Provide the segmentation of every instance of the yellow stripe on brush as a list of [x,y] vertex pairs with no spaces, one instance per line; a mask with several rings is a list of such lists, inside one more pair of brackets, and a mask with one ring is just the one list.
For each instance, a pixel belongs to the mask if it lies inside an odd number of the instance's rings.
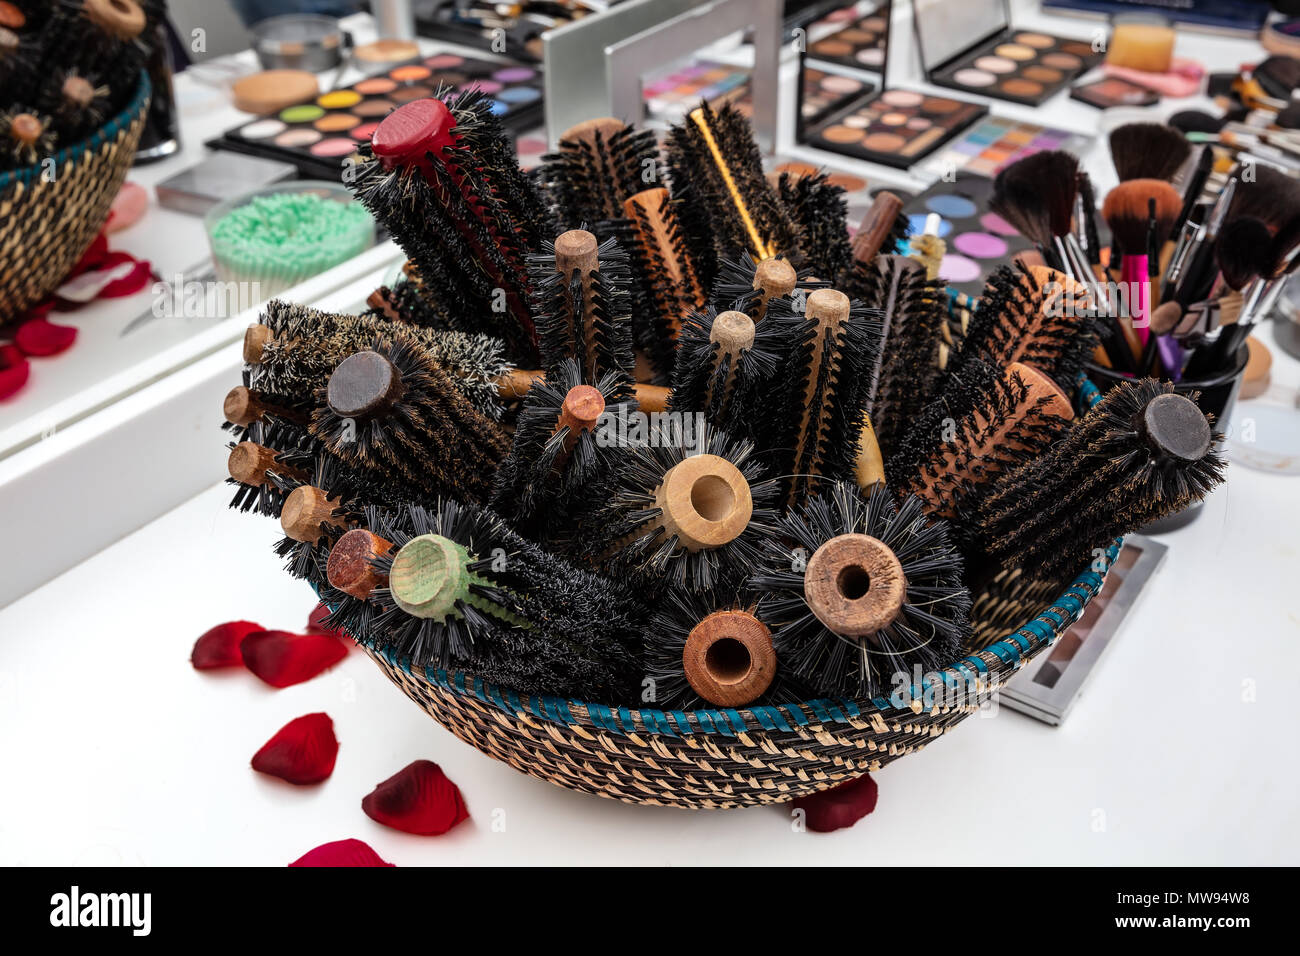
[[749,236],[758,259],[770,259],[775,257],[776,251],[768,244],[763,241],[756,227],[708,125],[702,108],[698,108],[690,113],[690,117],[699,129],[729,192]]

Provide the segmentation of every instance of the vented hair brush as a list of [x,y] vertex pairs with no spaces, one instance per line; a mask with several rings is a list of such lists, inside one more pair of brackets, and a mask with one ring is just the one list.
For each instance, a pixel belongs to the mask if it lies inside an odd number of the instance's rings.
[[1146,379],[1117,386],[1053,447],[1001,478],[976,513],[975,533],[992,571],[1020,565],[1048,579],[1061,579],[1079,572],[1116,538],[1201,501],[1223,478],[1224,462],[1218,450],[1222,437],[1192,399],[1174,393],[1172,384]]
[[818,694],[854,697],[886,696],[897,675],[904,675],[910,687],[914,667],[925,673],[955,662],[969,633],[970,596],[962,583],[962,559],[949,539],[945,523],[927,518],[918,499],[908,498],[895,510],[890,494],[881,491],[864,497],[854,486],[839,481],[781,520],[779,535],[765,540],[761,563],[746,585],[758,599],[756,614],[772,631],[772,640],[781,664]]
[[537,335],[530,310],[526,258],[549,230],[540,197],[517,163],[487,95],[473,88],[459,94],[415,100],[396,109],[381,122],[359,161],[345,176],[362,202],[391,231],[416,268],[424,292],[462,332],[486,332],[503,340],[512,360],[531,368],[537,361]]

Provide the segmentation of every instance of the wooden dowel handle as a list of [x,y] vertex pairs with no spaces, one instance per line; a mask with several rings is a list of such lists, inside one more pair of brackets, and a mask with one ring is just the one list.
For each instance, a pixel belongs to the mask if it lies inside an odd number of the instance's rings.
[[575,229],[560,234],[556,239],[554,244],[555,250],[556,272],[570,278],[575,272],[585,277],[598,269],[598,242],[593,234],[585,230]]
[[830,539],[820,546],[808,561],[805,572],[805,600],[810,610],[833,633],[849,637],[871,637],[896,619],[901,610],[906,592],[906,582],[901,564],[891,549],[878,539],[862,534],[846,534]]
[[743,610],[716,611],[701,620],[690,632],[683,648],[683,667],[688,682],[700,697],[719,707],[740,707],[757,700],[770,686],[776,674],[777,661],[769,629],[753,615]]
[[344,359],[330,376],[327,386],[327,401],[332,411],[344,418],[364,418],[382,415],[400,400],[404,392],[400,371],[384,355],[366,349]]
[[270,327],[263,324],[252,324],[246,330],[243,343],[243,359],[246,364],[256,365],[262,362],[264,347],[270,342],[274,340],[274,334]]
[[661,524],[669,535],[676,535],[682,547],[692,552],[720,547],[735,539],[747,528],[753,509],[752,495],[747,480],[733,463],[718,455],[700,454],[685,459],[668,470],[656,492],[656,502],[662,513]]
[[373,559],[387,554],[394,547],[392,543],[365,529],[359,528],[345,532],[332,547],[327,561],[326,574],[331,586],[355,598],[362,600],[368,599],[373,590],[387,585],[388,578],[374,569],[370,563]]
[[774,297],[778,298],[791,295],[797,283],[797,275],[792,265],[786,259],[768,259],[757,262],[752,288],[761,293],[761,306],[759,310],[759,319],[765,314],[768,301]]
[[330,498],[326,491],[310,485],[303,485],[293,490],[287,498],[281,513],[281,526],[287,536],[296,541],[315,544],[323,536],[322,525],[342,530],[346,527],[336,512],[342,504],[339,498]]
[[745,312],[729,310],[718,314],[713,321],[710,333],[710,342],[720,344],[719,356],[725,355],[736,356],[752,347],[755,339],[755,323]]
[[232,450],[228,458],[228,472],[230,477],[246,485],[257,486],[267,483],[267,471],[294,477],[304,476],[300,469],[292,468],[276,461],[277,451],[251,441],[239,442]]

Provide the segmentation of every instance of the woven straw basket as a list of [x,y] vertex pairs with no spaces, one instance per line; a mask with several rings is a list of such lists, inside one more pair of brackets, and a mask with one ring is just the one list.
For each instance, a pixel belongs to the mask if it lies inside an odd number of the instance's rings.
[[[1028,617],[1024,626],[946,668],[933,683],[910,690],[911,706],[896,706],[887,699],[824,699],[772,706],[684,711],[636,710],[551,697],[523,696],[464,674],[421,668],[364,645],[366,652],[400,689],[451,732],[480,751],[530,775],[570,789],[638,804],[703,809],[722,809],[783,802],[837,785],[920,749],[977,710],[1018,671],[1065,632],[1102,588],[1106,574],[1088,569],[1048,607]],[[1082,380],[1077,402],[1088,408],[1100,399],[1095,386]],[[1117,540],[1102,562],[1107,571],[1120,552]]]
[[126,108],[86,141],[62,150],[53,157],[55,176],[51,182],[42,175],[46,167],[38,164],[0,174],[0,326],[11,321],[55,290],[84,254],[104,224],[111,205],[130,168],[145,121],[151,90],[147,75],[142,73],[138,88]]

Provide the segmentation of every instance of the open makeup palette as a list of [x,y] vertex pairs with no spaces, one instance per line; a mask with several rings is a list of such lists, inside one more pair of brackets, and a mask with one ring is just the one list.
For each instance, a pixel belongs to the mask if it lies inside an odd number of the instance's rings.
[[[883,75],[887,53],[890,3],[885,2],[860,13],[857,6],[849,6],[836,10],[807,26],[808,44],[805,52],[808,57],[850,68],[871,71]],[[835,30],[828,35],[824,35],[828,29]]]
[[1104,56],[1090,41],[1064,38],[1038,31],[1013,28],[1007,0],[914,0],[913,23],[922,67],[930,82],[941,86],[1036,107],[1069,84],[1072,80],[1101,62]]
[[336,179],[342,159],[353,154],[360,144],[368,141],[382,118],[401,104],[433,95],[440,85],[458,91],[475,87],[491,97],[492,110],[509,130],[517,133],[540,122],[543,104],[541,71],[534,67],[466,57],[454,54],[440,54],[402,64],[381,73],[243,124],[210,143],[212,147],[293,163],[304,177]]

